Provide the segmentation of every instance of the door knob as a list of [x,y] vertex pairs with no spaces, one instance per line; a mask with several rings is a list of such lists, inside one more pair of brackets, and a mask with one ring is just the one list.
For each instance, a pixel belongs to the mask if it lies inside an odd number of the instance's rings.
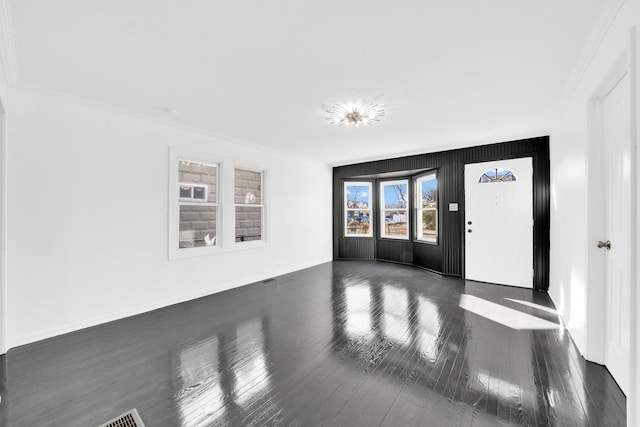
[[606,242],[598,241],[597,246],[599,248],[603,248],[603,247],[610,251],[611,247],[611,243],[608,239]]

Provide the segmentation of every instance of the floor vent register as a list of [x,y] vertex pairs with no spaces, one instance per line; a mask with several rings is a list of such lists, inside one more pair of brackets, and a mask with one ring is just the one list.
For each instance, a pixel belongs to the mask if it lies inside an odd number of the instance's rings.
[[99,426],[100,427],[145,427],[136,409],[135,408]]

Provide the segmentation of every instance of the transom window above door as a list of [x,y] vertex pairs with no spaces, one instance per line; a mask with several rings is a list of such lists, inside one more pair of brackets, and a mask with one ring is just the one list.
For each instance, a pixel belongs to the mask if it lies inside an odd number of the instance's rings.
[[498,168],[487,169],[480,177],[477,183],[484,183],[507,182],[516,181],[515,175],[510,169],[502,167],[496,167]]

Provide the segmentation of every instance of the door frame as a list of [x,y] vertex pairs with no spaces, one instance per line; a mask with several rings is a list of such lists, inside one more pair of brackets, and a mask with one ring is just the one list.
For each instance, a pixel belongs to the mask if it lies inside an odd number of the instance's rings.
[[[539,229],[541,221],[537,218],[535,202],[537,191],[536,158],[536,154],[525,154],[527,153],[514,156],[504,156],[479,160],[465,161],[462,165],[462,186],[461,197],[463,209],[460,217],[460,221],[462,232],[462,245],[461,249],[462,275],[463,280],[467,280],[467,261],[466,248],[467,232],[466,215],[467,211],[466,206],[466,177],[467,179],[466,168],[469,165],[483,163],[506,161],[521,159],[531,159],[532,185],[531,191],[532,197],[531,201],[533,225],[532,226],[532,258],[531,260],[533,272],[532,283],[532,288],[522,287],[522,289],[540,290],[536,285],[536,275],[542,277],[542,273],[538,269],[536,261],[536,233]],[[502,286],[512,286],[510,285],[499,285]],[[544,292],[548,291],[545,288]],[[547,252],[549,250],[547,245]]]
[[6,343],[6,321],[7,317],[6,290],[6,217],[7,205],[6,201],[7,195],[7,126],[6,111],[1,96],[0,99],[0,354],[4,354],[7,350]]
[[[586,343],[585,358],[600,364],[605,364],[606,289],[602,285],[606,280],[606,259],[604,251],[596,247],[597,241],[605,238],[605,229],[606,208],[601,202],[606,195],[604,165],[604,99],[623,77],[629,75],[630,118],[631,166],[630,186],[631,198],[630,202],[631,228],[630,281],[637,284],[638,270],[636,265],[637,243],[637,227],[635,218],[637,218],[638,186],[636,173],[637,161],[634,149],[638,145],[635,125],[636,115],[636,89],[635,30],[631,29],[629,43],[618,56],[595,90],[587,105],[588,116],[586,174],[587,190],[586,234],[588,246],[586,254],[587,262],[586,323]],[[635,406],[635,401],[638,397],[637,329],[638,325],[638,317],[636,304],[638,293],[635,286],[630,286],[630,309],[630,387],[627,399],[627,425],[634,425],[638,418],[638,410]]]
[[550,169],[547,144],[545,153],[533,151],[527,151],[511,155],[491,156],[483,156],[482,158],[462,159],[461,163],[462,173],[462,188],[460,193],[461,207],[463,214],[459,216],[460,238],[461,245],[460,250],[462,279],[466,281],[466,237],[464,215],[466,208],[466,202],[464,184],[466,177],[465,168],[467,164],[532,157],[533,173],[533,187],[532,196],[534,225],[533,226],[533,267],[534,273],[533,290],[547,293],[549,285],[549,276],[550,224]]

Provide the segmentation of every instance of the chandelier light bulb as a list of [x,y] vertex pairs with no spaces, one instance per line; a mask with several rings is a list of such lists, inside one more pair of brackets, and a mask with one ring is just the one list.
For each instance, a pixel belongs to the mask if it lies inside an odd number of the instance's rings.
[[325,118],[330,124],[334,124],[338,126],[358,127],[365,124],[369,125],[379,121],[384,115],[384,110],[377,104],[366,101],[358,101],[354,100],[349,103],[341,104],[329,107],[326,111],[327,114]]

